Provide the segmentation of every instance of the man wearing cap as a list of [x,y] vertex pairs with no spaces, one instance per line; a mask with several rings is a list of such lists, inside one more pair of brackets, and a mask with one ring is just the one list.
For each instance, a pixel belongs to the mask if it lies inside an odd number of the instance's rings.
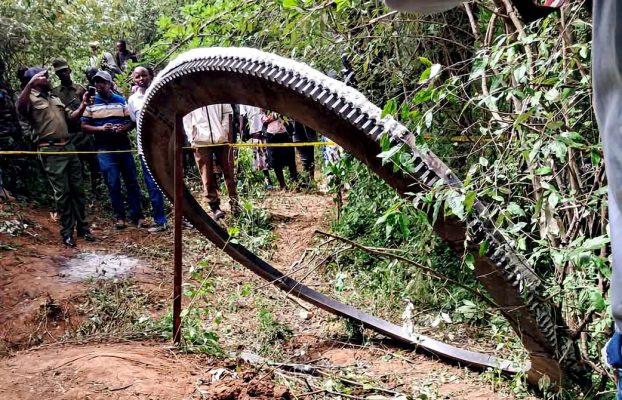
[[[66,60],[57,57],[52,64],[56,74],[60,81],[60,85],[52,89],[52,93],[60,99],[64,105],[74,111],[79,108],[82,99],[86,90],[82,85],[73,82],[71,76],[71,70]],[[92,135],[88,134],[82,132],[80,121],[75,121],[68,124],[70,139],[78,151],[94,151],[94,145]],[[91,192],[95,195],[99,181],[99,173],[98,162],[95,154],[79,154],[83,167],[88,166],[90,172],[91,186]]]
[[94,241],[85,217],[85,199],[84,195],[80,159],[74,154],[57,154],[57,152],[70,152],[75,151],[75,147],[70,141],[68,122],[77,121],[85,110],[88,99],[88,94],[84,94],[77,109],[73,110],[65,106],[59,98],[52,93],[47,70],[35,67],[26,70],[25,77],[30,79],[19,96],[16,107],[18,111],[31,122],[33,133],[33,141],[41,154],[39,157],[53,190],[58,212],[60,216],[62,242],[67,246],[73,247],[77,244],[73,238],[73,230],[76,229],[78,236],[88,241]]
[[137,178],[137,174],[128,133],[134,125],[130,118],[128,109],[125,99],[112,91],[112,78],[107,71],[99,71],[93,78],[97,92],[91,105],[87,106],[82,121],[82,129],[86,132],[94,135],[96,149],[101,152],[97,155],[102,174],[106,179],[115,220],[116,229],[124,229],[126,225],[126,213],[121,184],[121,178],[125,185],[130,221],[140,227],[148,227],[144,220],[141,203],[141,193]]

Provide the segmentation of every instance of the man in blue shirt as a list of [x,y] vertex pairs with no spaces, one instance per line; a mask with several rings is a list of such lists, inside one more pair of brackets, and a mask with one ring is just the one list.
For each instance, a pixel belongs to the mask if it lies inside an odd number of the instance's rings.
[[[97,92],[91,105],[87,106],[86,110],[82,118],[82,128],[84,132],[94,134],[95,146],[98,151],[112,151],[111,153],[98,153],[98,159],[102,173],[106,179],[115,220],[116,229],[124,229],[126,225],[126,216],[123,195],[121,189],[121,177],[125,185],[130,221],[140,227],[147,227],[141,208],[141,196],[134,159],[130,151],[131,146],[128,134],[134,125],[130,118],[126,102],[122,96],[112,92],[112,79],[109,73],[105,71],[99,71],[93,78]],[[113,152],[125,149],[126,152]]]

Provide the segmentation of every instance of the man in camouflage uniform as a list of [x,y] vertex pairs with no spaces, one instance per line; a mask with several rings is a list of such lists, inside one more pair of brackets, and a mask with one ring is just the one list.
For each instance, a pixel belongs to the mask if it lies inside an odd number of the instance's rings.
[[[4,61],[0,58],[0,151],[8,151],[16,149],[16,145],[19,140],[21,133],[14,106],[11,94],[5,82],[4,75],[6,70]],[[13,198],[8,190],[4,186],[4,173],[10,164],[9,156],[0,156],[0,200],[13,200]]]
[[[51,93],[59,98],[64,105],[73,111],[79,108],[81,102],[86,90],[82,85],[73,82],[71,76],[72,71],[67,62],[63,59],[58,58],[54,60],[52,64],[56,74],[60,81],[60,85],[52,89]],[[82,131],[80,121],[75,122],[68,122],[68,126],[71,143],[74,145],[77,151],[95,151],[93,136]],[[91,192],[96,195],[100,175],[98,163],[96,156],[93,152],[92,154],[78,154],[82,165],[83,177],[85,176],[84,171],[84,167],[88,167],[90,173],[91,187]]]
[[85,217],[85,198],[82,183],[82,175],[80,161],[76,154],[57,154],[65,152],[69,153],[75,151],[75,147],[71,142],[67,123],[78,121],[87,106],[88,94],[84,95],[77,109],[73,111],[62,103],[59,98],[52,94],[47,70],[40,68],[29,68],[24,76],[31,79],[20,94],[16,105],[19,112],[27,118],[31,123],[33,131],[33,140],[39,152],[43,153],[39,157],[52,187],[60,218],[62,242],[67,246],[75,247],[76,243],[73,237],[73,231],[76,227],[78,236],[83,238],[87,241],[94,241]]

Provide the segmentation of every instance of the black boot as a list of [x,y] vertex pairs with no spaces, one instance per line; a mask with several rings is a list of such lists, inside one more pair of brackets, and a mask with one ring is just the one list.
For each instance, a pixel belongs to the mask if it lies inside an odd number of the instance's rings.
[[210,208],[213,214],[214,220],[218,221],[219,220],[225,217],[225,213],[221,210],[219,206],[219,202],[214,202],[216,203],[210,203]]

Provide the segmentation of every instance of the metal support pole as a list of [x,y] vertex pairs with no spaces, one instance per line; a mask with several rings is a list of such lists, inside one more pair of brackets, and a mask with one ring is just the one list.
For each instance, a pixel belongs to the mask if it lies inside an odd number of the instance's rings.
[[181,288],[182,284],[182,219],[183,189],[184,185],[183,180],[183,151],[184,139],[183,116],[176,114],[175,125],[174,158],[174,239],[174,277],[173,300],[173,340],[175,344],[179,344],[182,336],[181,323],[182,292]]

